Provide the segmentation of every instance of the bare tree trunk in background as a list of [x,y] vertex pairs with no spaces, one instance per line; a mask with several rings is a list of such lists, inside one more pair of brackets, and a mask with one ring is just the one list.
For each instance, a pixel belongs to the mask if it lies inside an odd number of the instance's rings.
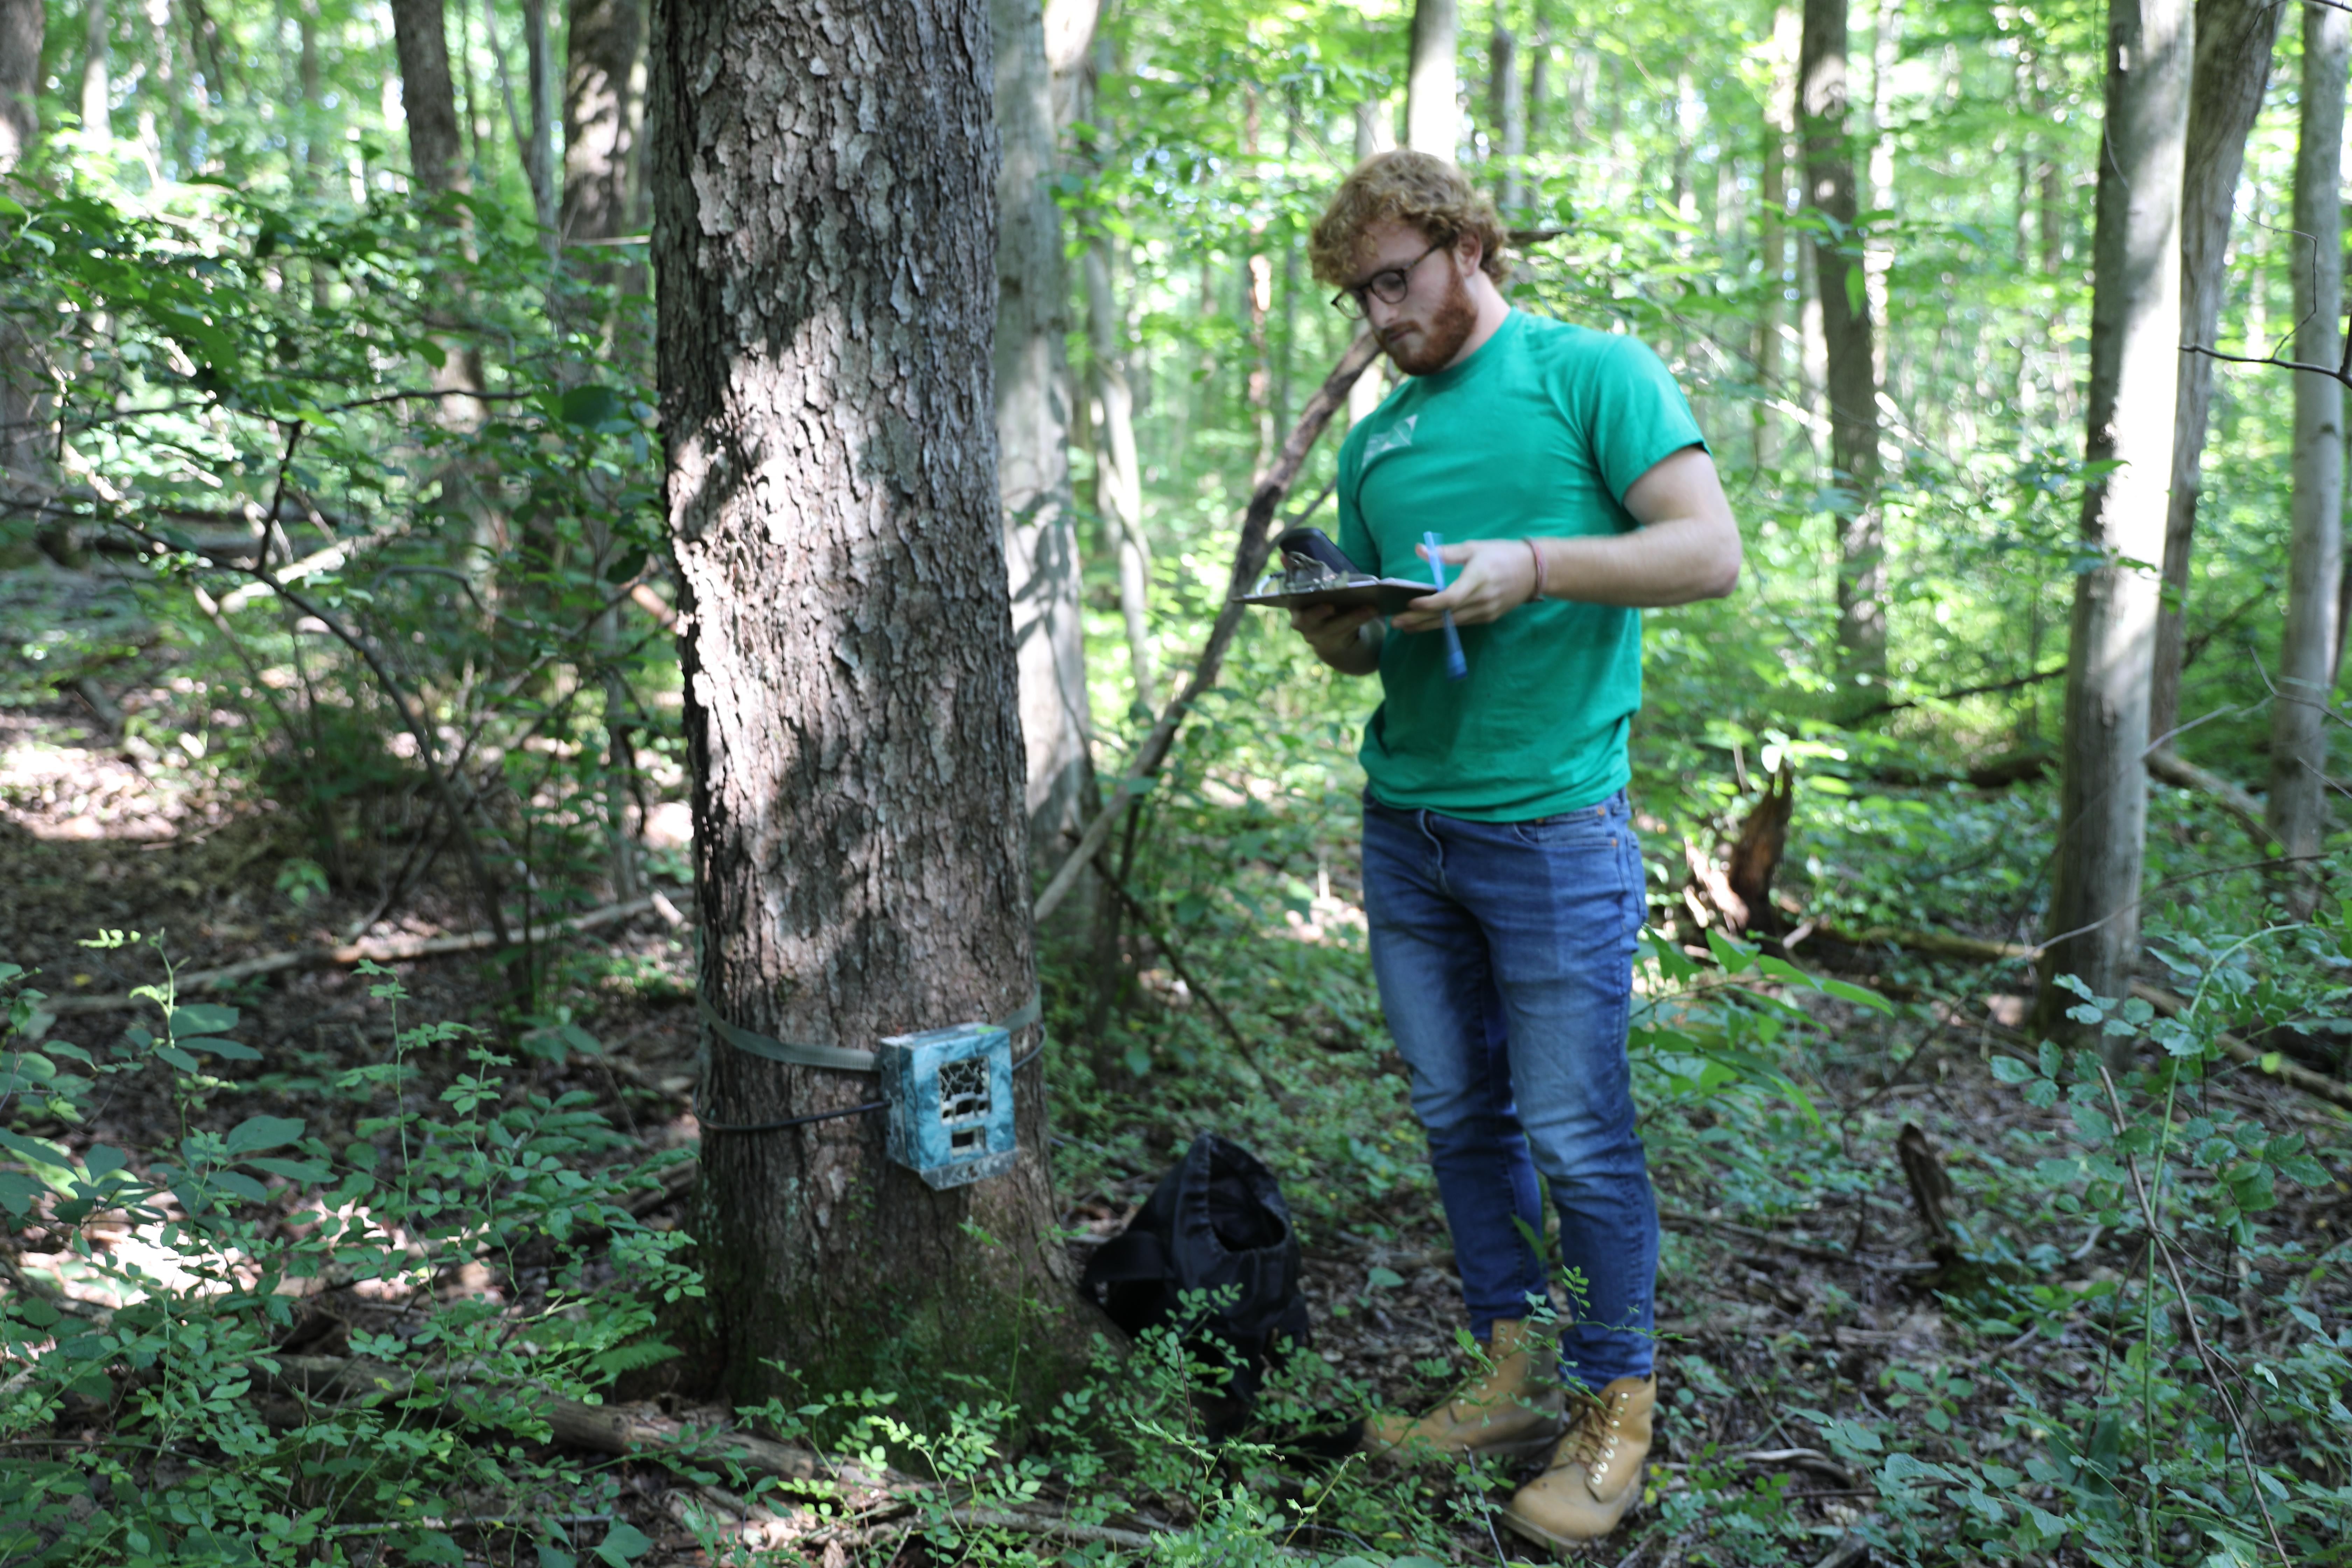
[[[572,0],[568,16],[565,82],[563,183],[557,226],[564,243],[610,239],[627,234],[632,217],[632,168],[643,121],[643,98],[637,83],[644,46],[643,0]],[[601,264],[591,259],[579,265],[592,272]],[[608,270],[617,265],[607,258],[601,265]]]
[[[2180,342],[2215,346],[2227,280],[2224,266],[2247,139],[2263,102],[2283,7],[2270,0],[2198,0],[2195,21],[2197,37],[2182,193]],[[2204,447],[2215,386],[2215,361],[2186,353],[2179,357],[2162,578],[2164,604],[2159,609],[2150,702],[2150,736],[2168,736],[2179,724],[2187,605]]]
[[[49,426],[53,401],[41,350],[14,316],[0,312],[0,516],[14,509],[20,478],[33,494],[48,468]],[[42,0],[0,0],[0,192],[15,183],[14,173],[35,148],[38,134],[37,98],[46,17]],[[78,554],[69,531],[60,527],[37,531],[42,548],[61,562],[71,562]]]
[[1072,381],[1066,358],[1067,300],[1059,209],[1053,196],[1056,155],[1052,83],[1039,0],[987,0],[994,50],[994,105],[1002,153],[996,191],[994,373],[999,484],[1019,680],[1021,725],[1026,751],[1026,803],[1032,856],[1038,864],[1057,860],[1080,826],[1089,773],[1090,722],[1079,602],[1081,574],[1073,513],[1068,450]]
[[[1817,239],[1814,245],[1831,429],[1831,459],[1839,485],[1849,492],[1838,509],[1838,641],[1848,671],[1875,681],[1885,673],[1886,594],[1883,514],[1877,493],[1880,473],[1873,325],[1864,266],[1851,239]],[[1846,0],[1803,0],[1798,73],[1798,114],[1808,204],[1843,229],[1851,229],[1857,216],[1856,177],[1847,125],[1849,100]]]
[[[982,0],[880,0],[831,11],[742,0],[657,0],[652,20],[655,235],[667,509],[685,593],[684,729],[692,759],[702,996],[730,1023],[782,1038],[864,1048],[886,1035],[1013,1014],[1033,993],[1023,752],[992,405],[995,198],[990,19]],[[788,1379],[805,1388],[863,1387],[909,1364],[982,1374],[1016,1401],[1050,1390],[1071,1370],[1072,1320],[1045,1321],[1075,1294],[1050,1191],[1041,1072],[1017,1073],[1019,1159],[1012,1174],[938,1193],[886,1157],[882,1122],[863,1115],[761,1133],[705,1132],[697,1223],[719,1384],[740,1397]],[[854,1105],[873,1097],[870,1076],[769,1062],[712,1040],[706,1103],[727,1121],[753,1121]]]
[[451,73],[443,0],[391,0],[395,47],[402,84],[402,100],[414,180],[421,192],[430,196],[469,188]]
[[[1790,184],[1790,144],[1793,137],[1794,73],[1798,35],[1798,13],[1784,5],[1775,9],[1771,60],[1772,73],[1765,100],[1762,129],[1760,208],[1759,228],[1762,291],[1755,359],[1758,384],[1765,397],[1780,396],[1792,403],[1801,402],[1784,384],[1783,342],[1788,276],[1787,205]],[[1778,422],[1769,404],[1759,398],[1754,409],[1751,437],[1753,465],[1760,469],[1773,455]]]
[[[1252,361],[1244,384],[1245,400],[1256,427],[1257,444],[1252,476],[1263,475],[1272,459],[1277,439],[1272,400],[1273,366],[1267,326],[1272,304],[1273,270],[1271,258],[1262,247],[1266,226],[1261,218],[1250,224],[1250,247],[1245,265],[1244,302]],[[1258,161],[1261,153],[1262,110],[1259,94],[1253,87],[1244,90],[1245,102],[1243,152],[1254,174],[1264,179],[1265,170]]]
[[1528,136],[1525,101],[1517,71],[1516,40],[1502,21],[1499,7],[1490,43],[1490,110],[1499,173],[1496,183],[1497,202],[1507,224],[1522,215],[1526,205],[1524,165]]
[[[2287,856],[2315,855],[2321,847],[2329,817],[2326,777],[2329,746],[2326,708],[2333,695],[2338,595],[2343,575],[2344,387],[2333,376],[2293,372],[2294,400],[2294,488],[2289,599],[2273,721],[2266,822]],[[2331,365],[2339,363],[2344,304],[2343,215],[2340,190],[2347,61],[2352,28],[2345,11],[2304,5],[2299,141],[2294,188],[2294,221],[2297,256],[2294,270],[2296,360]],[[2296,897],[2306,914],[2315,896],[2309,883],[2301,883]]]
[[533,195],[536,219],[542,231],[551,231],[556,224],[557,207],[551,121],[553,103],[552,57],[546,0],[521,0],[530,122],[523,148],[526,178]]
[[1415,0],[1411,36],[1406,117],[1406,146],[1451,161],[1455,158],[1458,136],[1458,0]]
[[110,19],[106,0],[88,0],[85,8],[85,48],[79,99],[81,128],[86,135],[110,137]]
[[[2194,39],[2189,0],[2110,0],[2103,143],[2098,180],[2086,462],[2119,465],[2086,487],[2080,526],[2084,545],[2110,558],[2149,563],[2160,559],[2176,400],[2180,318],[2180,202]],[[2144,858],[2148,704],[2159,583],[2152,569],[2108,563],[2076,575],[2069,646],[2059,839],[2036,1014],[2044,1030],[2063,1030],[2069,996],[2053,982],[2071,973],[2101,996],[2126,997],[2140,954],[2138,901]]]
[[0,176],[12,173],[31,152],[38,136],[37,107],[46,15],[42,0],[0,0]]
[[1553,41],[1549,9],[1544,0],[1534,0],[1526,94],[1527,148],[1533,150],[1540,147],[1550,93],[1550,58]]
[[[47,471],[53,398],[41,347],[12,315],[0,314],[0,510],[9,507],[17,477],[37,483]],[[14,184],[14,174],[37,145],[39,128],[37,104],[46,17],[42,0],[0,0],[0,191]],[[45,529],[38,533],[44,549],[62,562],[78,554],[68,530]]]
[[[643,0],[572,0],[568,12],[563,110],[565,131],[562,191],[554,219],[556,245],[580,247],[562,263],[573,274],[593,287],[626,286],[635,268],[602,241],[624,237],[632,226],[634,171],[644,100],[637,79],[644,42]],[[616,607],[599,617],[594,644],[605,667],[603,681],[606,747],[604,789],[610,879],[616,901],[635,896],[643,881],[629,783],[635,765],[629,721],[634,710],[626,681],[614,664],[622,644],[621,613]],[[600,574],[611,562],[612,540],[593,538]]]
[[[1868,211],[1891,211],[1895,206],[1894,165],[1895,141],[1888,125],[1892,101],[1891,79],[1899,53],[1901,0],[1879,0],[1874,21],[1871,88],[1869,105]],[[1864,260],[1868,304],[1873,322],[1873,385],[1881,391],[1888,386],[1888,358],[1893,322],[1889,310],[1888,278],[1893,258],[1891,247],[1882,244],[1868,250]]]
[[1149,619],[1150,552],[1142,523],[1139,467],[1134,431],[1132,395],[1125,374],[1125,323],[1115,304],[1108,242],[1097,239],[1087,251],[1085,268],[1095,395],[1103,411],[1096,435],[1097,509],[1112,528],[1117,549],[1119,601],[1129,650],[1135,702],[1156,711],[1159,701]]
[[[310,195],[322,193],[329,165],[323,99],[323,76],[319,47],[319,0],[299,0],[295,10],[299,43],[298,79],[303,107],[304,123],[303,144],[304,172]],[[323,274],[314,279],[319,289],[323,290]],[[323,309],[325,297],[321,290],[317,300]]]
[[[1387,104],[1379,100],[1369,100],[1356,105],[1354,153],[1358,163],[1394,147],[1392,127]],[[1370,416],[1380,405],[1390,388],[1382,369],[1385,362],[1379,362],[1360,374],[1349,387],[1346,421],[1349,426]]]
[[[1135,399],[1128,371],[1126,318],[1118,305],[1114,276],[1116,259],[1109,237],[1098,228],[1089,241],[1083,263],[1088,331],[1088,394],[1097,414],[1091,425],[1095,466],[1095,507],[1107,527],[1116,559],[1119,605],[1129,658],[1133,701],[1154,711],[1159,704],[1154,652],[1150,631],[1150,551],[1143,522],[1140,466],[1135,433]],[[1047,10],[1048,62],[1055,70],[1057,112],[1097,127],[1085,144],[1089,156],[1098,161],[1114,140],[1104,133],[1095,82],[1111,69],[1110,44],[1093,37],[1095,9],[1089,0],[1059,0]],[[1065,66],[1055,50],[1078,52]],[[1118,910],[1114,903],[1106,917],[1116,920]]]

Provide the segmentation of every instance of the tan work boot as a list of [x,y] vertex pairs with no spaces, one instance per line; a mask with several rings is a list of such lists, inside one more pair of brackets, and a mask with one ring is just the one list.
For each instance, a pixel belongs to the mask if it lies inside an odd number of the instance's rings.
[[1363,1447],[1376,1455],[1402,1449],[1406,1458],[1461,1454],[1508,1456],[1535,1452],[1559,1434],[1563,1393],[1557,1381],[1555,1341],[1550,1331],[1518,1319],[1496,1321],[1489,1344],[1490,1366],[1458,1387],[1446,1400],[1418,1419],[1395,1412],[1375,1415],[1367,1422]]
[[1643,1466],[1651,1446],[1657,1383],[1654,1376],[1615,1380],[1595,1395],[1580,1394],[1571,1427],[1561,1438],[1545,1473],[1515,1494],[1502,1515],[1506,1522],[1521,1535],[1557,1549],[1609,1535],[1641,1493]]

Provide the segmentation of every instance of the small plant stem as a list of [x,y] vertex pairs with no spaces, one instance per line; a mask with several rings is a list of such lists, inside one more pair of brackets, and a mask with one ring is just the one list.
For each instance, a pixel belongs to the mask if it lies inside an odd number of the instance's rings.
[[[2272,1545],[2283,1563],[2293,1568],[2294,1560],[2282,1542],[2252,1456],[2250,1434],[2223,1378],[2223,1371],[2204,1340],[2192,1300],[2168,1243],[2158,1230],[2156,1207],[2134,1155],[2126,1154],[2125,1163],[2150,1237],[2151,1304],[2148,1320],[2150,1339],[2145,1348],[2150,1359],[2147,1377],[2152,1377],[2152,1279],[2157,1254],[2161,1254],[2193,1348],[2224,1407],[2238,1441],[2240,1460]],[[2125,1112],[2107,1067],[2101,1061],[2098,1071],[2119,1132],[2124,1125]]]

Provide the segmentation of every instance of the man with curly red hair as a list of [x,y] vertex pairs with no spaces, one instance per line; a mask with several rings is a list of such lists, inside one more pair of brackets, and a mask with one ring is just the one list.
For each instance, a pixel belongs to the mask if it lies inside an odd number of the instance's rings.
[[[1340,186],[1311,236],[1310,259],[1342,310],[1365,321],[1405,380],[1349,435],[1339,458],[1340,547],[1361,569],[1390,577],[1429,574],[1424,535],[1438,532],[1451,584],[1383,623],[1370,610],[1294,610],[1292,623],[1328,666],[1381,679],[1383,698],[1364,731],[1364,892],[1375,978],[1429,1143],[1474,1335],[1486,1346],[1477,1372],[1428,1415],[1375,1416],[1367,1439],[1377,1449],[1499,1454],[1551,1448],[1550,1466],[1514,1497],[1504,1517],[1521,1533],[1556,1547],[1608,1534],[1639,1494],[1656,1393],[1653,1350],[1657,1222],[1635,1121],[1626,1055],[1633,949],[1644,911],[1643,868],[1627,798],[1629,724],[1640,703],[1641,610],[1728,595],[1738,578],[1741,542],[1703,437],[1680,389],[1654,353],[1632,338],[1536,317],[1506,302],[1506,235],[1491,205],[1451,163],[1401,150],[1368,160]],[[1559,1213],[1566,1310],[1557,1316],[1542,1257],[1538,1174]],[[1451,677],[1437,630],[1451,615],[1468,673]]]

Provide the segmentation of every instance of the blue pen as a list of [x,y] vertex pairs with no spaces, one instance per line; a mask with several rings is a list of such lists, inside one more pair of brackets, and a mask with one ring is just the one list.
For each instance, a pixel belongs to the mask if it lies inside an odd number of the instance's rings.
[[[1466,662],[1458,634],[1451,614],[1449,610],[1444,614],[1444,632],[1448,679],[1457,680],[1467,678]],[[1442,592],[1446,586],[1441,551],[1442,542],[1439,534],[1433,531],[1423,533],[1435,587]]]

